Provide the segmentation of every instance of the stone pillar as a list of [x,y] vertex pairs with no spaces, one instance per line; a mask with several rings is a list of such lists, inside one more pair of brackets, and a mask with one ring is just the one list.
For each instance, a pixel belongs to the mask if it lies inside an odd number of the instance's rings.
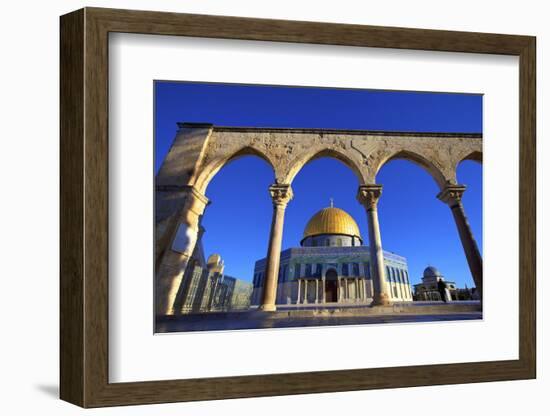
[[339,276],[337,282],[337,295],[338,303],[341,303],[343,299],[343,293],[342,280]]
[[306,279],[304,279],[304,299],[303,303],[306,304],[308,303],[308,280]]
[[325,304],[326,302],[326,280],[324,276],[322,279],[322,303]]
[[461,200],[466,188],[464,185],[447,185],[444,190],[439,193],[437,197],[448,205],[451,209],[471,273],[481,300],[483,283],[482,278],[482,259],[476,242],[467,219],[463,205]]
[[297,296],[296,304],[300,304],[301,288],[301,279],[298,279],[298,283]]
[[384,262],[382,245],[377,210],[377,204],[382,192],[382,185],[363,185],[359,187],[357,197],[358,201],[365,207],[367,213],[369,237],[369,245],[371,262],[372,264],[374,293],[373,300],[373,305],[387,305],[391,303],[389,294],[388,293],[389,289],[385,277]]
[[349,299],[349,290],[348,279],[347,277],[343,279],[344,289],[344,299],[346,303]]
[[199,221],[209,201],[203,194],[199,192],[193,187],[185,187],[186,196],[185,201],[179,213],[179,217],[172,233],[169,246],[165,248],[156,273],[155,311],[157,315],[172,315],[178,312],[175,307],[176,297],[182,283],[183,276],[196,245],[198,239],[199,227]]
[[271,195],[273,203],[273,212],[268,249],[264,285],[264,289],[260,309],[264,311],[276,311],[275,301],[277,290],[278,273],[279,269],[285,209],[288,203],[292,198],[293,194],[290,185],[283,185],[275,184],[270,186],[269,191]]
[[[180,286],[173,303],[174,314],[178,314],[183,313],[182,309],[184,304],[187,302],[191,289],[191,285],[197,262],[198,263],[197,259],[199,254],[199,247],[196,243],[193,254],[187,264],[183,274]],[[197,239],[197,241],[201,241],[202,236],[205,230],[200,224]]]

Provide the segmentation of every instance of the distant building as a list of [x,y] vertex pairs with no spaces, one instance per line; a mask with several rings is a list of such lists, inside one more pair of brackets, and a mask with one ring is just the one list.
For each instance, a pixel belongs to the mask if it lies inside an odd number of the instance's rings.
[[[276,303],[280,305],[297,304],[324,304],[348,306],[355,304],[370,304],[373,296],[373,285],[369,247],[364,245],[356,222],[348,213],[333,206],[325,208],[314,215],[307,224],[299,247],[291,248],[281,251]],[[412,293],[409,281],[407,262],[404,257],[384,251],[384,258],[386,281],[391,290],[391,300],[396,301],[412,301]],[[254,271],[252,305],[260,305],[265,275],[266,258],[256,261]]]
[[437,268],[429,266],[423,271],[422,283],[416,284],[414,286],[415,295],[414,299],[418,301],[439,301],[443,300],[438,289],[438,283],[441,279],[445,284],[445,296],[447,301],[455,300],[459,300],[457,287],[455,281],[447,281]]
[[457,288],[457,296],[458,300],[480,300],[477,291],[475,287],[469,288],[465,285],[465,287],[463,288]]
[[[202,243],[200,238],[192,257],[187,266],[176,301],[177,309],[183,314],[218,311],[240,310],[249,309],[252,290],[252,284],[231,276],[224,275],[224,262],[219,254],[213,254],[205,261]],[[201,235],[205,231],[201,228]]]

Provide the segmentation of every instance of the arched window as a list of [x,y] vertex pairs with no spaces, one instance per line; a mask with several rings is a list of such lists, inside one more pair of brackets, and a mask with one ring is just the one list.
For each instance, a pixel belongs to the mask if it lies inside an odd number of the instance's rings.
[[342,266],[342,275],[347,277],[348,275],[349,277],[349,265],[347,263],[343,263]]
[[389,282],[391,282],[391,277],[390,270],[389,266],[386,266],[386,280]]
[[370,263],[369,262],[365,262],[364,264],[365,276],[367,279],[371,279]]
[[310,264],[306,264],[306,268],[305,273],[306,277],[311,277],[312,271],[312,265]]
[[353,275],[354,277],[358,277],[359,275],[359,263],[353,263],[352,265],[353,271]]
[[316,266],[315,278],[316,277],[321,277],[322,273],[322,264],[318,263]]
[[300,276],[300,272],[301,266],[298,262],[294,267],[294,276],[297,280]]
[[330,246],[330,241],[331,240],[327,239],[325,241],[325,246]]
[[337,244],[338,246],[342,246],[342,239],[340,238],[337,239]]

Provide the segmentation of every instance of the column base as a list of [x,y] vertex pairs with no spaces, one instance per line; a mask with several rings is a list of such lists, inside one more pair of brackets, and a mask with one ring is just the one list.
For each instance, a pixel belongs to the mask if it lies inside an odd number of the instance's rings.
[[372,306],[388,306],[392,304],[392,303],[389,297],[385,294],[382,294],[378,296],[373,297]]
[[262,304],[264,305],[260,305],[259,310],[267,312],[271,312],[276,311],[276,305],[274,304]]

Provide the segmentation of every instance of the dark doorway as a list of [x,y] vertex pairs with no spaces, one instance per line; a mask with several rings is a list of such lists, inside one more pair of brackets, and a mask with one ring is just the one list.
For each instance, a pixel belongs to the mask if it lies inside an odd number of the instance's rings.
[[325,298],[326,302],[337,302],[338,297],[337,290],[337,272],[333,269],[329,269],[326,273],[325,278],[326,282],[325,287]]

